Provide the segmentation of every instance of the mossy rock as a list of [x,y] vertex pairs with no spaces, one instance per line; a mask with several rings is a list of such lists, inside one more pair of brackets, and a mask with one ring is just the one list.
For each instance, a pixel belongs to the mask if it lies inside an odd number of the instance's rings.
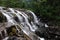
[[7,27],[7,32],[9,36],[11,36],[16,35],[17,31],[14,25],[12,26],[8,28]]

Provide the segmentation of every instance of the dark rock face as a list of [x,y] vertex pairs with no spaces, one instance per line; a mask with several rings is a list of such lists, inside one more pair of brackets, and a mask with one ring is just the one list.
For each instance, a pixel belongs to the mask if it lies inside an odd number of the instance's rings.
[[2,23],[3,22],[7,22],[7,20],[5,16],[0,12],[0,22]]
[[20,22],[19,21],[18,17],[15,16],[14,18],[16,22]]
[[0,40],[2,40],[2,37],[0,33]]
[[41,37],[45,37],[46,39],[47,35],[47,31],[45,27],[41,27],[35,31],[36,34]]
[[5,38],[5,32],[3,30],[2,33],[3,38]]
[[16,36],[12,36],[14,37],[9,37],[8,40],[18,40]]
[[60,33],[59,29],[55,28],[53,28],[47,27],[49,28],[43,27],[41,27],[35,31],[36,34],[41,37],[45,38],[47,40],[60,40]]

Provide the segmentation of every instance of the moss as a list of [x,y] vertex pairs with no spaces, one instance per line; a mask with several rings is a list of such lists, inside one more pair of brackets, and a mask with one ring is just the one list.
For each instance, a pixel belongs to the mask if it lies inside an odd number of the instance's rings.
[[17,30],[16,32],[16,28],[12,28],[12,33],[15,34],[16,34]]
[[14,25],[12,26],[8,28],[7,27],[7,32],[9,36],[12,36],[17,34],[17,31]]
[[13,33],[11,32],[10,31],[9,36],[13,36]]

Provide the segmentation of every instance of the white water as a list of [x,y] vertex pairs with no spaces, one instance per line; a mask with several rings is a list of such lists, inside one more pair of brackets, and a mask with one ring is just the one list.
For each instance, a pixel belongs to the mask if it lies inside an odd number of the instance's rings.
[[[6,10],[3,10],[3,8],[2,8],[0,6],[1,10],[0,10],[4,16],[6,16],[8,22],[10,22],[15,25],[17,24],[27,36],[29,36],[32,40],[38,40],[38,39],[41,39],[42,40],[41,38],[38,37],[38,36],[34,33],[36,29],[39,29],[37,28],[36,24],[38,24],[38,20],[35,14],[31,11],[28,10],[28,12],[30,12],[33,15],[34,18],[33,18],[34,22],[32,20],[31,23],[29,23],[29,20],[28,20],[29,16],[25,12],[22,12],[14,9],[12,8],[8,8],[11,12],[7,12]],[[19,23],[17,21],[16,22],[14,18],[16,16],[18,19],[15,19],[18,20],[19,19]],[[15,28],[19,31],[18,27]],[[36,37],[35,39],[34,37]],[[11,15],[14,14],[14,15]],[[33,23],[36,23],[36,24]],[[15,11],[17,11],[15,12]],[[15,16],[14,15],[15,15]],[[7,39],[7,38],[6,38]]]
[[28,12],[29,12],[33,15],[34,19],[33,19],[35,23],[38,23],[37,17],[32,11],[28,10]]

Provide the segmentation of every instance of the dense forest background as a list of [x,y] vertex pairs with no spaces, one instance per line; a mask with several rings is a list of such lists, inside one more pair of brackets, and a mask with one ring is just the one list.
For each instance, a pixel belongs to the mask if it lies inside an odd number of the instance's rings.
[[38,17],[38,19],[39,17],[41,21],[48,24],[53,25],[59,25],[60,27],[60,0],[0,0],[0,6],[8,7],[17,8],[25,9],[32,10]]

